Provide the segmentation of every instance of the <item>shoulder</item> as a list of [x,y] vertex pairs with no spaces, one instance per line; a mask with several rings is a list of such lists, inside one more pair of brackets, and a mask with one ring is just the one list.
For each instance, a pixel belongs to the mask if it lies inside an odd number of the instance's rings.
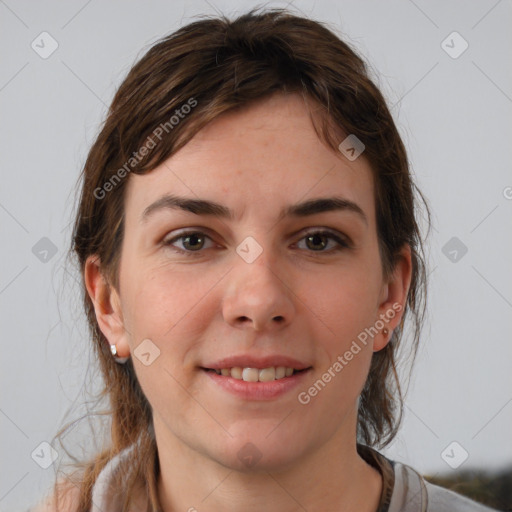
[[58,490],[56,495],[53,489],[52,493],[46,497],[33,507],[26,512],[75,512],[78,508],[80,490],[78,486],[72,482],[65,480],[58,482]]
[[396,462],[394,463],[395,475],[395,484],[390,506],[389,512],[401,511],[406,512],[495,512],[495,510],[447,489],[433,484],[425,480],[422,475],[410,466]]
[[428,495],[428,511],[437,512],[457,512],[461,511],[468,512],[490,512],[495,510],[454,492],[436,485],[430,483],[424,480]]

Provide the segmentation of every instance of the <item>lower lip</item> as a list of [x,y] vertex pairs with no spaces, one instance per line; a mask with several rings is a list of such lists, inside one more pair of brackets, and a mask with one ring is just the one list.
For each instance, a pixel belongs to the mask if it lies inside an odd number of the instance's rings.
[[212,379],[214,383],[230,393],[245,400],[269,400],[277,398],[283,395],[299,385],[309,375],[311,368],[302,372],[293,374],[292,376],[268,382],[248,382],[230,377],[219,375],[213,371],[202,370],[206,375]]

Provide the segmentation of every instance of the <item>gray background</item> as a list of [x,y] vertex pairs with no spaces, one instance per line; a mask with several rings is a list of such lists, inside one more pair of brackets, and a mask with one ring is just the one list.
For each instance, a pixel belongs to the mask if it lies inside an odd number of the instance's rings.
[[[399,436],[385,454],[430,474],[453,471],[447,463],[459,464],[466,450],[469,457],[459,468],[501,469],[512,460],[512,390],[510,373],[512,302],[512,174],[510,169],[512,138],[511,0],[459,1],[295,1],[294,6],[308,16],[329,23],[371,62],[406,143],[416,180],[431,204],[434,226],[429,246],[429,312],[422,344],[406,401],[405,420]],[[216,8],[231,16],[256,5],[250,1],[210,1],[30,1],[0,0],[2,64],[0,71],[0,159],[1,167],[0,218],[2,234],[0,297],[2,328],[0,418],[0,511],[19,510],[34,501],[47,488],[56,465],[44,470],[30,456],[35,451],[43,462],[50,452],[41,442],[50,441],[65,419],[72,419],[83,410],[78,407],[66,416],[69,407],[84,400],[84,381],[90,360],[88,336],[81,313],[76,271],[66,263],[77,176],[115,90],[130,67],[156,39],[191,21],[196,14],[214,14]],[[59,43],[56,51],[44,60],[30,45],[45,30]],[[455,30],[469,45],[465,52],[453,59],[464,43],[458,36],[448,37]],[[58,252],[42,252],[48,245],[47,236]],[[285,2],[268,2],[268,6],[285,6]]]

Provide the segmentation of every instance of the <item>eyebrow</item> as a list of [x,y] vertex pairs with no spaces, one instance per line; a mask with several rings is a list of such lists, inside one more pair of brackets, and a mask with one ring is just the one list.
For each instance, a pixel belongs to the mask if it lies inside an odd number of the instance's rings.
[[[145,222],[153,214],[158,211],[165,210],[181,210],[198,215],[212,216],[232,220],[235,218],[234,212],[225,206],[210,200],[200,199],[195,199],[166,194],[147,207],[142,214],[140,221]],[[368,219],[361,207],[354,202],[345,198],[339,197],[328,197],[314,199],[288,206],[282,210],[278,218],[280,220],[288,216],[295,217],[305,217],[325,212],[336,211],[347,211],[355,213],[368,225]]]

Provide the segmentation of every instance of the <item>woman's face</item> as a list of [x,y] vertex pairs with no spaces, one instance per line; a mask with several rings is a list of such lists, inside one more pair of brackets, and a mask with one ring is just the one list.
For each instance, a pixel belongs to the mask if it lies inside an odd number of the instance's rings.
[[[400,321],[397,304],[404,305],[409,280],[410,262],[408,252],[393,281],[384,283],[378,249],[372,175],[364,154],[353,161],[326,148],[316,134],[301,96],[278,95],[238,112],[222,116],[203,129],[184,148],[146,176],[130,175],[125,204],[125,229],[119,272],[119,293],[111,292],[112,311],[97,315],[103,331],[122,357],[131,354],[139,382],[153,409],[158,446],[179,447],[233,468],[257,464],[262,468],[285,467],[336,442],[354,443],[358,396],[366,379],[373,351],[383,348],[389,337],[381,335],[382,324],[391,331]],[[331,202],[304,204],[321,199],[338,200],[336,208]],[[365,332],[377,324],[379,332],[375,337]],[[291,373],[282,367],[303,371]]]

